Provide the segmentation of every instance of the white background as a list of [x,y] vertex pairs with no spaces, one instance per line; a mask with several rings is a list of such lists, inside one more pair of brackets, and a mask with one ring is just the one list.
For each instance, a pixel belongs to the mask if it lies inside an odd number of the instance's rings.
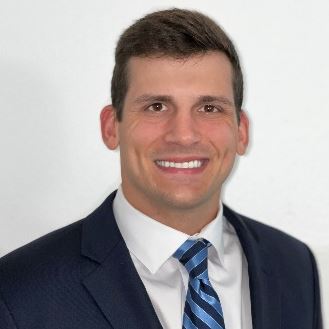
[[329,179],[328,130],[329,114],[328,86],[329,72],[329,10],[328,1],[283,0],[269,1],[256,0],[176,1],[145,0],[141,1],[81,0],[1,0],[0,9],[0,256],[50,231],[82,218],[95,208],[120,181],[118,152],[111,152],[102,145],[99,129],[99,111],[110,101],[109,90],[115,44],[121,32],[136,19],[148,12],[173,6],[197,9],[209,15],[222,25],[234,40],[241,56],[246,78],[246,96],[244,106],[251,119],[252,138],[247,156],[241,159],[226,187],[224,200],[236,210],[290,233],[308,243],[317,257],[321,273],[324,310],[329,317]]

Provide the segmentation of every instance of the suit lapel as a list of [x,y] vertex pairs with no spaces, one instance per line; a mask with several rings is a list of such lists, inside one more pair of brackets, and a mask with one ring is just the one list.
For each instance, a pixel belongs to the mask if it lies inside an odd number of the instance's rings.
[[253,325],[253,329],[277,329],[281,328],[281,298],[280,283],[278,271],[270,261],[274,259],[263,246],[261,242],[261,237],[258,237],[257,234],[250,229],[247,223],[252,223],[250,219],[244,218],[231,210],[224,205],[224,215],[228,221],[232,224],[236,231],[248,263],[248,267],[250,291],[252,319]]
[[112,204],[115,194],[113,192],[106,201],[92,214],[85,221],[83,225],[82,240],[82,254],[87,257],[98,263],[95,270],[84,278],[83,283],[103,313],[114,329],[124,329],[128,328],[135,329],[149,328],[160,329],[162,328],[154,310],[145,288],[135,268],[130,256],[129,252],[119,231],[115,221],[112,208]]

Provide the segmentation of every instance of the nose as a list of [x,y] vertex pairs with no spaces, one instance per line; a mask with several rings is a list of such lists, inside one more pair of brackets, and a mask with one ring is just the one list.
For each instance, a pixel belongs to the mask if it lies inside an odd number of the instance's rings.
[[180,111],[178,110],[168,123],[168,128],[167,132],[165,136],[165,141],[169,143],[179,144],[182,145],[187,146],[195,144],[199,142],[201,138],[200,131],[199,131],[196,118],[193,115],[192,111]]

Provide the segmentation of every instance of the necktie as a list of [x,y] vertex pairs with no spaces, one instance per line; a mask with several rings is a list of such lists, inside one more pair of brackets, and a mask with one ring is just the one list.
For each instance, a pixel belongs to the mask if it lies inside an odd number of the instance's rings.
[[184,312],[183,319],[183,329],[225,329],[222,309],[219,298],[212,286],[209,280],[208,271],[208,247],[212,244],[204,239],[193,240],[189,239],[172,255],[176,258],[184,265],[189,274],[189,280]]

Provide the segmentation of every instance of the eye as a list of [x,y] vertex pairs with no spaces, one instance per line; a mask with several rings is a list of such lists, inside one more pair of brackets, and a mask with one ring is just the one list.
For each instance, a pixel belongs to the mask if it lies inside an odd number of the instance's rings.
[[166,110],[166,106],[164,104],[160,103],[154,103],[148,107],[147,106],[147,110],[155,112],[162,112]]
[[205,112],[208,113],[213,113],[220,112],[221,110],[220,108],[214,105],[209,104],[205,104],[207,105],[204,105],[202,109],[200,110]]

